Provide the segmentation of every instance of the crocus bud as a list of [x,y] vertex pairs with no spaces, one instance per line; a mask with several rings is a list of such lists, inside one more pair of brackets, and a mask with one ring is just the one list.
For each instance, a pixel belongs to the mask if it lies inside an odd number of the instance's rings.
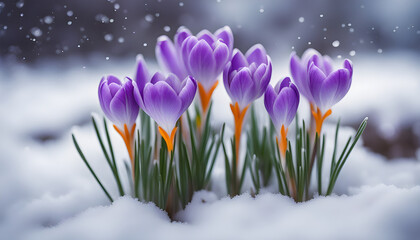
[[174,38],[174,43],[166,36],[160,36],[157,40],[155,51],[156,57],[159,64],[165,71],[170,72],[176,75],[180,79],[185,79],[188,74],[182,61],[181,54],[181,47],[184,40],[191,35],[190,31],[184,27],[180,27],[177,32]]
[[255,100],[263,95],[271,79],[272,67],[270,58],[267,54],[263,46],[259,44],[252,46],[246,53],[245,56],[238,50],[235,49],[232,59],[226,66],[223,73],[223,79],[226,90],[231,99],[233,104],[238,103],[240,109],[243,109]]
[[239,50],[235,49],[232,59],[226,66],[223,73],[223,80],[225,88],[232,101],[231,108],[234,117],[235,131],[236,156],[239,157],[239,147],[243,121],[247,110],[250,104],[264,93],[270,80],[272,71],[271,61],[263,46],[258,44],[250,48],[244,56]]
[[224,27],[224,28],[217,30],[215,34],[210,33],[208,30],[203,30],[195,36],[190,36],[185,39],[182,44],[182,59],[188,74],[198,81],[199,92],[203,110],[204,112],[207,110],[212,93],[217,85],[217,78],[222,72],[232,53],[233,41],[233,36],[229,27]]
[[287,136],[288,128],[295,116],[297,111],[300,99],[298,90],[294,84],[293,84],[288,76],[281,81],[278,82],[274,88],[274,89],[269,85],[265,93],[264,100],[265,107],[276,129],[280,136],[279,146],[282,157],[284,157],[287,149]]
[[134,130],[136,125],[135,122],[139,111],[139,107],[134,98],[133,91],[133,84],[132,79],[126,78],[127,81],[123,83],[116,77],[109,75],[101,79],[98,92],[100,104],[103,111],[107,118],[113,122],[115,130],[121,135],[125,143],[131,160],[133,165]]
[[[314,63],[314,64],[324,71],[327,74],[331,73],[332,69],[332,59],[328,56],[322,56],[319,52],[311,48],[306,50],[303,54],[301,59],[297,56],[295,52],[292,53],[290,59],[290,68],[292,77],[300,93],[313,105],[314,100],[309,87],[309,78],[308,73],[309,63],[312,58]],[[317,56],[316,61],[311,57]]]
[[146,114],[156,121],[159,126],[159,131],[165,141],[170,152],[173,150],[173,144],[175,133],[177,128],[175,126],[177,121],[180,117],[188,108],[191,104],[194,98],[197,88],[196,81],[190,77],[186,78],[181,82],[176,75],[171,74],[167,77],[158,72],[152,77],[150,82],[146,83],[142,90],[135,82],[134,85],[134,96],[136,101]]
[[343,68],[333,71],[324,69],[316,65],[316,62],[321,60],[315,54],[309,61],[308,72],[310,92],[313,98],[312,114],[313,114],[316,124],[316,131],[319,135],[321,130],[323,121],[331,114],[331,107],[337,103],[346,95],[350,88],[352,82],[353,68],[351,61],[347,59],[344,61]]

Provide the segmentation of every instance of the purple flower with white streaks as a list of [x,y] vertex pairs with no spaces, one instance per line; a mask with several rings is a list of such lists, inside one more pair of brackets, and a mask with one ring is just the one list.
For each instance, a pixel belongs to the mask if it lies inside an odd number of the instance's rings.
[[196,35],[198,36],[189,36],[182,42],[181,53],[183,62],[188,74],[196,79],[198,83],[200,98],[204,113],[207,110],[211,96],[218,83],[217,78],[222,72],[226,64],[230,59],[233,47],[233,35],[230,28],[227,26],[218,30],[213,34],[207,30],[203,30]]
[[121,135],[125,143],[131,160],[133,165],[134,132],[136,124],[135,124],[139,111],[139,107],[135,100],[133,93],[133,83],[131,79],[127,78],[123,84],[117,77],[110,75],[101,79],[98,92],[100,104],[103,111],[107,118],[113,122],[115,130]]
[[309,89],[313,99],[313,105],[310,106],[316,123],[316,131],[319,135],[321,130],[323,121],[332,113],[331,107],[337,103],[346,95],[350,88],[352,82],[353,68],[351,61],[347,59],[344,61],[343,68],[334,71],[323,69],[315,64],[320,61],[321,61],[317,55],[313,55],[309,61],[308,69],[309,85]]
[[110,75],[101,79],[98,92],[100,104],[103,111],[107,118],[113,122],[119,129],[124,129],[125,123],[128,127],[132,127],[135,123],[139,110],[138,104],[136,102],[134,98],[133,91],[133,87],[132,80],[128,78],[126,82],[122,83],[117,77]]
[[136,83],[134,83],[134,98],[139,105],[150,117],[156,121],[159,126],[159,131],[166,142],[169,151],[173,151],[173,142],[176,130],[176,123],[182,114],[186,111],[193,101],[197,88],[196,81],[190,77],[186,78],[181,82],[176,75],[170,73],[168,77],[166,77],[159,72],[155,73],[150,82],[145,83],[143,89]]
[[353,69],[352,62],[347,59],[344,61],[343,68],[333,71],[327,71],[323,69],[316,64],[317,61],[320,61],[318,56],[314,55],[311,59],[308,67],[309,83],[310,91],[314,101],[314,104],[323,112],[328,110],[337,103],[346,95],[350,88],[352,81]]
[[181,47],[184,40],[188,37],[192,35],[188,29],[184,27],[180,27],[177,31],[174,38],[174,42],[172,42],[170,38],[164,35],[159,37],[156,44],[155,53],[157,60],[159,64],[165,71],[170,72],[176,75],[180,79],[185,79],[188,75],[187,71],[182,60],[181,53]]
[[280,134],[280,140],[279,142],[280,152],[284,158],[287,148],[287,136],[288,128],[295,116],[297,111],[300,99],[299,92],[295,85],[291,81],[288,76],[281,81],[278,82],[274,88],[270,85],[268,86],[264,97],[264,101],[265,107],[275,127]]
[[235,49],[232,59],[226,66],[223,73],[223,81],[227,92],[231,99],[233,104],[238,103],[240,109],[243,109],[255,100],[263,95],[270,81],[272,72],[272,66],[270,57],[266,53],[266,51],[261,44],[256,44],[248,50],[244,56],[241,51]]
[[324,71],[327,74],[331,73],[332,69],[332,61],[330,57],[326,55],[322,56],[317,50],[311,48],[306,50],[303,54],[301,59],[297,56],[295,52],[292,53],[290,59],[290,68],[292,77],[299,91],[310,103],[314,102],[313,96],[312,96],[309,85],[309,81],[308,70],[310,61],[313,56],[318,56],[314,64]]

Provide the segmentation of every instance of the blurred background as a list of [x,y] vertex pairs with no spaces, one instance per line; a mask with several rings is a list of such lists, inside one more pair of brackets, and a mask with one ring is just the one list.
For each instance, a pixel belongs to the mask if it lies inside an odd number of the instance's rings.
[[418,52],[420,48],[420,2],[416,0],[403,0],[399,1],[385,0],[323,1],[301,0],[297,1],[255,0],[215,0],[205,1],[183,0],[179,1],[169,0],[148,0],[144,1],[116,0],[49,0],[33,1],[23,0],[13,1],[0,1],[0,37],[1,41],[0,52],[3,59],[24,63],[31,63],[44,59],[61,59],[72,56],[84,56],[96,53],[113,57],[134,57],[139,51],[147,57],[153,57],[156,38],[163,34],[173,36],[179,26],[184,25],[196,33],[203,28],[213,30],[228,24],[234,32],[236,48],[245,49],[257,42],[262,43],[273,55],[294,50],[301,52],[310,46],[326,54],[345,57],[353,56],[360,51],[371,53],[403,49]]
[[187,26],[194,34],[205,28],[213,31],[225,25],[231,26],[235,40],[235,47],[245,51],[255,43],[263,44],[273,59],[274,69],[273,81],[290,74],[288,68],[288,57],[292,51],[302,54],[305,49],[312,48],[329,55],[340,65],[345,58],[351,59],[355,66],[354,84],[349,94],[334,110],[336,119],[340,115],[344,124],[356,127],[366,115],[371,119],[364,137],[364,144],[372,150],[390,159],[411,158],[418,156],[420,145],[420,77],[420,1],[414,0],[324,0],[320,1],[306,0],[293,1],[263,0],[211,0],[207,1],[185,0],[147,0],[143,1],[117,0],[41,0],[37,1],[21,0],[0,0],[0,71],[1,145],[13,138],[19,143],[35,141],[43,143],[67,136],[72,125],[82,125],[89,122],[90,112],[99,112],[96,93],[96,87],[102,75],[111,73],[121,77],[133,75],[135,68],[135,56],[141,52],[155,69],[154,45],[158,36],[165,35],[172,37],[181,25]]

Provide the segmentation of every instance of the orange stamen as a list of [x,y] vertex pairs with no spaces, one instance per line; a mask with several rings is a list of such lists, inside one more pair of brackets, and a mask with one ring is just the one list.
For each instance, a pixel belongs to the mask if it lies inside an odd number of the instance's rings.
[[240,138],[241,136],[242,126],[244,118],[245,115],[249,107],[249,105],[247,106],[241,111],[239,107],[239,105],[236,101],[235,105],[231,104],[230,105],[232,113],[233,113],[235,126],[235,141],[236,161],[236,166],[238,166],[239,154]]
[[125,144],[130,158],[133,175],[133,179],[134,177],[134,135],[136,124],[133,124],[130,131],[129,130],[126,124],[124,124],[124,132],[115,125],[113,125],[115,130],[120,134],[123,139]]
[[170,137],[169,135],[166,131],[159,126],[158,129],[161,135],[165,141],[167,146],[168,152],[172,152],[173,150],[173,144],[175,135],[177,128],[176,126],[172,131]]
[[203,115],[207,112],[213,91],[214,91],[218,84],[218,81],[216,81],[209,91],[206,91],[204,87],[201,83],[198,82],[198,87],[201,104],[203,113]]
[[324,120],[332,113],[331,109],[327,110],[325,114],[323,115],[321,111],[317,106],[317,108],[316,113],[314,107],[311,103],[311,111],[315,121],[316,127],[316,134],[317,132],[319,137],[320,135],[320,134]]
[[276,140],[279,147],[280,152],[282,159],[285,159],[285,157],[287,149],[287,138],[288,128],[285,128],[284,125],[282,125],[280,133],[280,142],[276,136]]

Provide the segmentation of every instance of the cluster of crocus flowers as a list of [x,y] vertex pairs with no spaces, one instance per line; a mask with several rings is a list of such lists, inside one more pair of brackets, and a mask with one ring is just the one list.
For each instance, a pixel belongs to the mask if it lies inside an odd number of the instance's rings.
[[295,53],[292,53],[290,63],[290,67],[293,79],[300,92],[309,102],[311,107],[311,111],[316,125],[316,131],[320,136],[320,134],[324,120],[332,113],[331,107],[341,100],[346,95],[350,88],[352,80],[353,68],[351,61],[347,59],[344,61],[343,68],[334,71],[333,68],[331,59],[327,56],[323,56],[314,49],[308,49],[302,56],[302,58],[297,57]]
[[115,130],[120,134],[124,141],[131,161],[132,168],[134,169],[134,133],[136,125],[136,121],[139,111],[139,107],[134,98],[133,89],[133,81],[129,78],[123,83],[115,76],[110,75],[102,78],[100,82],[98,92],[100,105],[107,118],[113,122]]
[[295,116],[297,111],[300,99],[299,92],[295,85],[291,81],[289,77],[287,77],[280,81],[276,84],[274,88],[270,85],[268,86],[264,96],[264,101],[265,107],[280,137],[279,141],[277,137],[277,141],[282,159],[284,160],[287,148],[287,138],[288,128]]
[[232,102],[230,106],[234,117],[235,131],[235,142],[236,160],[238,164],[240,142],[242,127],[245,115],[251,103],[263,95],[271,79],[272,69],[271,60],[262,45],[258,44],[251,47],[244,56],[241,51],[235,49],[232,59],[226,66],[223,72],[223,80],[225,88]]
[[[99,87],[99,98],[102,109],[107,118],[113,122],[115,130],[120,134],[126,146],[133,170],[133,180],[136,181],[134,162],[138,160],[140,145],[135,145],[136,120],[141,110],[157,123],[157,127],[154,131],[162,136],[170,156],[174,157],[174,140],[177,129],[177,122],[190,106],[198,91],[201,109],[196,118],[198,128],[191,128],[190,118],[188,117],[191,139],[192,143],[196,136],[205,136],[211,131],[207,123],[204,133],[200,135],[200,117],[206,118],[212,95],[218,84],[218,77],[222,74],[224,87],[231,101],[230,106],[234,120],[234,145],[231,152],[236,158],[229,159],[225,149],[222,136],[218,146],[222,144],[226,161],[232,161],[232,177],[228,177],[233,195],[239,193],[241,183],[237,184],[240,153],[241,136],[246,114],[251,104],[263,95],[265,107],[276,130],[276,139],[282,165],[286,166],[286,155],[289,159],[295,157],[288,154],[288,135],[289,127],[296,115],[300,100],[300,93],[310,102],[312,118],[315,122],[313,129],[320,137],[323,122],[332,112],[331,108],[347,94],[352,83],[353,67],[350,60],[345,59],[342,68],[334,69],[331,58],[322,55],[314,49],[307,49],[300,59],[294,52],[291,56],[290,68],[294,84],[289,76],[280,81],[273,87],[269,84],[272,74],[272,66],[271,59],[261,44],[254,45],[244,54],[238,49],[233,50],[233,35],[229,27],[224,27],[212,33],[204,29],[194,36],[186,27],[180,27],[172,40],[165,35],[158,38],[155,50],[158,63],[166,73],[157,72],[151,75],[142,54],[137,56],[137,69],[134,81],[127,77],[123,82],[113,76],[107,76],[101,79]],[[211,172],[206,176],[207,164],[214,142],[210,143],[202,137],[199,150],[200,155],[181,150],[178,158],[184,159],[190,153],[195,161],[203,160],[204,178],[208,181]],[[294,178],[293,171],[284,167],[287,180],[286,185],[290,185],[292,195],[298,199],[303,192],[298,190],[300,180]],[[315,144],[307,174],[309,180],[316,154],[319,144]],[[161,154],[163,160],[169,155]],[[215,150],[213,164],[217,154]],[[148,128],[146,123],[142,130]],[[181,141],[180,149],[184,149]],[[194,162],[197,166],[202,162]],[[255,134],[255,140],[260,138]],[[273,152],[270,145],[271,157]]]

